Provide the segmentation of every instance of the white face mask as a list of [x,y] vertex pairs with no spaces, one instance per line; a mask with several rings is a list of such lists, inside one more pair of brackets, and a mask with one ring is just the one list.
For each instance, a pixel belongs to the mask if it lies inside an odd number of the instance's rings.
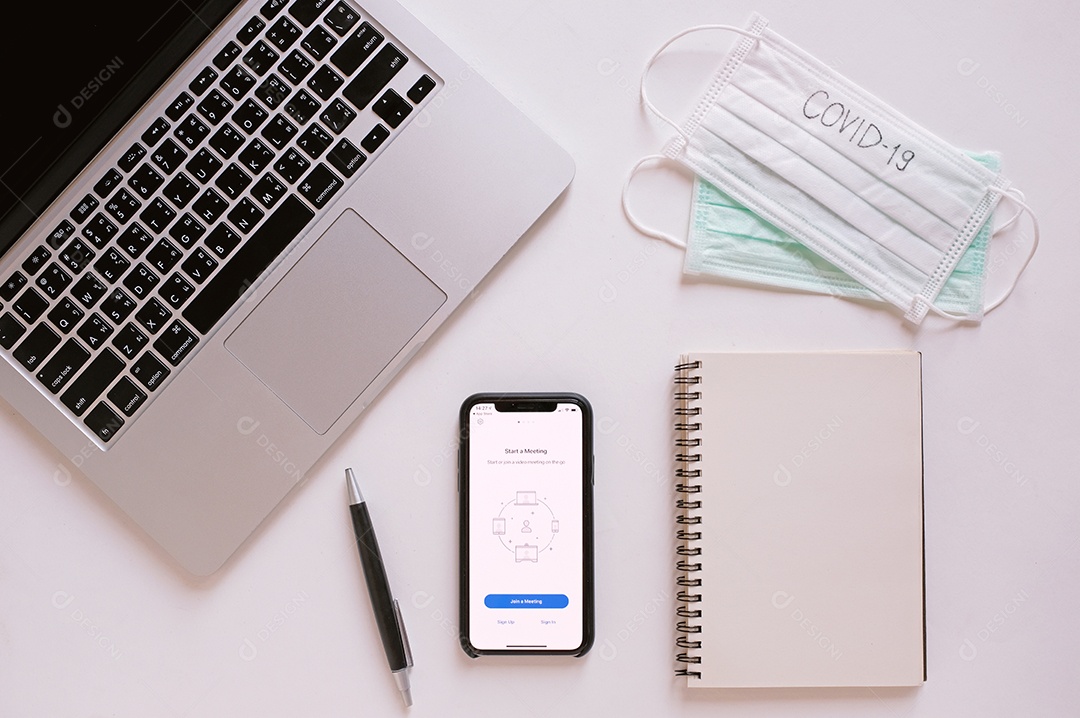
[[[840,269],[881,298],[902,308],[905,318],[918,324],[929,310],[957,319],[980,319],[982,313],[950,314],[934,304],[945,282],[1002,197],[1007,195],[1030,215],[1031,211],[1007,180],[914,123],[766,27],[768,21],[755,16],[748,31],[728,26],[702,26],[676,35],[657,51],[644,72],[674,40],[697,29],[727,29],[745,36],[728,57],[688,121],[680,127],[656,109],[641,88],[645,104],[680,133],[665,148],[663,156],[678,161],[758,215]],[[624,188],[624,207],[633,224],[648,234],[671,240],[669,236],[644,229],[628,210]],[[1032,254],[1039,239],[1036,223]]]

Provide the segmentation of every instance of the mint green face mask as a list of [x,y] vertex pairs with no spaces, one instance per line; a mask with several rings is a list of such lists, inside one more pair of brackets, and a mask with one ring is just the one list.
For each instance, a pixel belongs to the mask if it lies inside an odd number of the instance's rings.
[[[724,278],[852,298],[884,301],[853,278],[782,231],[759,217],[707,181],[695,176],[690,225],[684,271],[689,274],[718,276]],[[983,293],[987,248],[992,233],[989,220],[979,231],[944,284],[936,302],[941,309],[970,316],[981,316],[983,311]],[[996,172],[999,168],[999,159],[995,154],[973,155],[974,160]]]

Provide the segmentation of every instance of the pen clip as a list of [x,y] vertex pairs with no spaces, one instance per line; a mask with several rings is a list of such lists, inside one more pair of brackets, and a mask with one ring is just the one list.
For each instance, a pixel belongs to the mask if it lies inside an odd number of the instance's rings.
[[401,613],[399,603],[397,599],[393,599],[394,613],[399,632],[402,638],[403,647],[405,655],[407,667],[413,667],[413,660],[409,641]]

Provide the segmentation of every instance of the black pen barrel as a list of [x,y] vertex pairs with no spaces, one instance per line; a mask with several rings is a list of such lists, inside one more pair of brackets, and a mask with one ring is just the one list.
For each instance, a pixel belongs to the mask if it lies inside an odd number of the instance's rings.
[[398,671],[407,668],[407,657],[402,638],[398,629],[396,616],[394,610],[394,603],[385,569],[366,503],[362,503],[350,505],[350,510],[361,561],[376,621],[391,671]]

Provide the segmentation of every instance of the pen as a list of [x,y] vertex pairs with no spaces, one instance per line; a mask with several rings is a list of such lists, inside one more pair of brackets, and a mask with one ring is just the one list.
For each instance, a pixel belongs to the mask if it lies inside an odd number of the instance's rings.
[[350,499],[350,510],[358,549],[375,617],[389,666],[406,705],[411,707],[412,701],[407,670],[413,663],[407,636],[397,600],[393,598],[369,512],[355,476],[351,468],[346,468],[346,478]]

